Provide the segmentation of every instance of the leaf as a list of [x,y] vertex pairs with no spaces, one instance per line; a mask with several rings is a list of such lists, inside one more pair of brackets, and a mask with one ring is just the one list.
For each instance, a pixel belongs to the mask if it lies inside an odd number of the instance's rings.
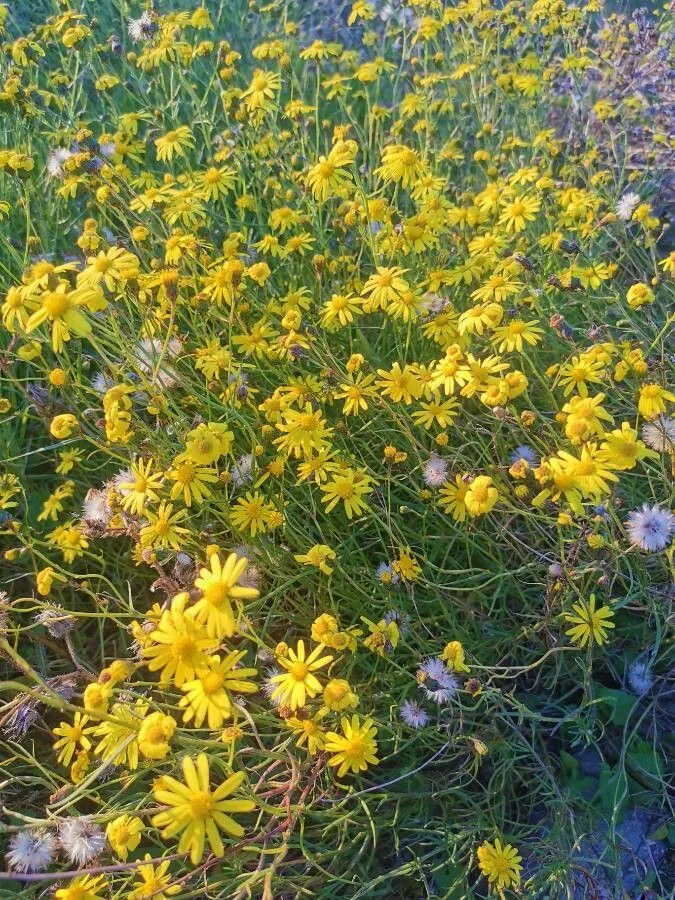
[[606,763],[602,763],[600,771],[598,797],[601,807],[606,813],[618,816],[625,807],[629,799],[628,783],[625,772],[620,766],[611,767]]
[[577,779],[579,768],[578,760],[570,754],[563,750],[560,752],[560,756],[562,767],[562,779],[565,784]]
[[611,710],[609,721],[617,727],[623,727],[629,719],[638,700],[635,696],[624,691],[610,688],[595,684],[595,691],[596,697],[603,702],[600,706],[606,706]]

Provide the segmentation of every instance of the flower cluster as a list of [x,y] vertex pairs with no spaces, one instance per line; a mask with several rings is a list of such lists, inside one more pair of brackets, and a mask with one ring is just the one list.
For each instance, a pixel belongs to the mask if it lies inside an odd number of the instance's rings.
[[[601,91],[583,137],[570,131],[569,95],[580,105],[612,72],[611,38],[625,55],[633,26],[595,2],[353,2],[335,41],[315,35],[306,5],[252,3],[240,34],[217,3],[176,11],[135,10],[121,35],[117,8],[93,20],[71,4],[20,34],[1,5],[1,214],[12,236],[1,259],[2,415],[7,464],[0,478],[0,514],[8,593],[0,601],[2,649],[16,694],[0,720],[9,756],[26,769],[8,795],[7,865],[16,877],[65,874],[54,895],[61,900],[168,897],[182,894],[292,896],[316,892],[328,870],[348,896],[393,879],[392,895],[415,896],[409,861],[415,859],[427,891],[436,876],[467,897],[516,890],[527,872],[533,897],[551,886],[530,827],[578,744],[571,721],[588,736],[618,725],[621,671],[639,699],[658,685],[675,526],[671,505],[675,434],[671,336],[675,256],[656,188],[675,144],[648,115],[639,126],[659,152],[616,165],[616,120],[635,121],[642,96],[626,90],[616,105]],[[662,771],[643,759],[662,727],[636,715],[634,733],[614,737],[644,743],[637,770]],[[528,729],[555,723],[561,759],[544,761]],[[616,705],[599,727],[607,691]],[[575,835],[556,858],[573,860]]]

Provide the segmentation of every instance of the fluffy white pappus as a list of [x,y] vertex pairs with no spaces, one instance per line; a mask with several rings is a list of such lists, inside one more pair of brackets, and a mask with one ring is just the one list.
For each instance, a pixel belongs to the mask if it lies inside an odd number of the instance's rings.
[[246,454],[241,456],[235,464],[231,467],[230,472],[232,479],[232,483],[235,487],[239,487],[251,481],[252,477],[253,454]]
[[647,552],[659,552],[669,545],[671,537],[675,529],[675,517],[670,510],[663,509],[657,504],[650,507],[646,502],[642,507],[630,513],[626,522],[626,526],[631,544]]
[[146,339],[141,341],[135,352],[135,356],[138,367],[144,374],[152,376],[153,383],[163,388],[168,389],[174,386],[178,379],[176,371],[165,363],[166,360],[175,358],[180,352],[182,347],[181,341],[176,338],[172,338],[167,342],[155,339]]
[[116,492],[122,496],[126,496],[131,493],[130,489],[121,487],[124,484],[129,483],[135,480],[133,473],[128,469],[124,469],[115,474],[111,480],[110,484]]
[[640,696],[648,692],[653,685],[654,681],[651,668],[647,663],[636,660],[630,666],[628,670],[628,679],[629,685],[632,691]]
[[399,709],[400,717],[405,724],[414,729],[424,728],[429,723],[429,717],[426,711],[415,701],[406,700],[401,703]]
[[443,485],[447,481],[448,467],[447,462],[434,453],[425,464],[423,468],[423,478],[426,485],[430,487],[438,487]]
[[60,845],[69,860],[80,867],[85,865],[100,855],[106,847],[106,837],[102,830],[87,817],[74,817],[62,820],[58,830],[58,837]]
[[619,200],[616,207],[616,216],[623,221],[629,221],[640,202],[640,196],[633,192],[627,192]]
[[53,178],[62,178],[65,176],[64,165],[73,154],[69,149],[63,148],[56,148],[49,153],[46,164],[48,175]]
[[133,19],[129,20],[127,28],[130,39],[137,43],[147,41],[153,36],[157,29],[157,25],[154,23],[150,14],[146,9],[138,19]]
[[94,376],[91,382],[92,388],[101,395],[105,394],[110,388],[114,386],[115,382],[102,373],[99,373]]
[[14,834],[9,841],[9,849],[6,855],[8,865],[11,870],[24,873],[31,873],[45,870],[51,864],[57,849],[56,840],[50,832],[36,829],[28,829]]
[[238,584],[243,587],[258,588],[262,579],[262,571],[258,566],[250,565],[245,570],[239,580]]
[[660,416],[654,420],[644,424],[642,428],[642,438],[645,444],[650,448],[658,452],[666,453],[675,451],[675,418],[663,416]]
[[449,671],[443,660],[439,658],[432,658],[425,661],[420,668],[421,682],[419,686],[428,699],[442,705],[450,702],[459,688],[459,682],[455,675]]
[[88,522],[102,525],[106,525],[110,519],[111,513],[107,503],[106,493],[104,491],[91,488],[86,495],[83,504],[83,518]]
[[265,679],[262,684],[262,692],[267,699],[275,706],[279,706],[281,700],[277,697],[271,697],[278,685],[271,680],[276,676],[281,674],[281,670],[275,667],[267,670]]

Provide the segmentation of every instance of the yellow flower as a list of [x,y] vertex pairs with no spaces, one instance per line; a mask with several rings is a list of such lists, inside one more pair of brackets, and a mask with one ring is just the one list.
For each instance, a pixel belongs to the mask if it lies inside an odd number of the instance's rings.
[[604,434],[604,440],[601,444],[598,459],[612,468],[618,470],[628,470],[634,468],[640,460],[647,458],[658,459],[658,453],[647,448],[643,442],[638,439],[637,431],[631,427],[628,422],[623,422],[620,429]]
[[304,554],[296,554],[294,557],[297,562],[316,567],[325,575],[329,575],[333,572],[333,568],[328,565],[327,560],[335,560],[336,554],[331,548],[324,544],[315,544]]
[[266,72],[260,69],[256,69],[249,87],[242,93],[241,98],[244,102],[247,109],[256,115],[271,108],[276,93],[280,90],[281,84],[280,76],[276,73]]
[[273,442],[282,452],[291,454],[297,458],[303,457],[307,460],[323,449],[324,445],[332,433],[332,429],[327,426],[320,409],[313,410],[310,403],[306,403],[302,409],[286,409],[282,415],[282,422],[276,424],[276,428],[283,434]]
[[324,749],[325,743],[325,731],[321,728],[320,723],[321,716],[319,713],[316,717],[300,719],[294,717],[286,720],[287,725],[291,728],[297,737],[296,746],[301,747],[306,744],[308,752],[311,756]]
[[138,767],[139,759],[138,732],[147,711],[147,702],[143,700],[137,700],[134,706],[118,702],[111,707],[110,718],[100,724],[96,729],[94,733],[96,737],[101,738],[95,749],[95,754],[101,757],[104,762],[108,762],[118,766],[124,766],[133,771]]
[[159,499],[158,491],[163,479],[163,472],[151,472],[155,461],[151,458],[146,461],[139,459],[130,466],[131,480],[120,482],[119,489],[123,496],[122,507],[133,515],[142,515],[147,502],[153,502]]
[[139,750],[144,757],[154,760],[160,760],[165,758],[169,751],[169,743],[175,731],[176,722],[171,715],[165,715],[161,710],[151,714],[144,719],[139,731],[138,740]]
[[143,830],[143,823],[141,819],[124,814],[111,821],[106,828],[106,835],[109,843],[116,855],[125,862],[129,852],[135,850],[140,843]]
[[640,387],[639,391],[638,406],[638,411],[644,418],[649,420],[654,419],[666,411],[666,406],[667,402],[675,402],[675,394],[663,388],[656,383],[646,383]]
[[506,324],[494,329],[491,341],[499,353],[516,351],[521,353],[525,344],[535,346],[540,340],[544,332],[538,325],[537,320],[525,321],[519,318],[512,318]]
[[377,751],[377,744],[375,738],[377,731],[371,719],[367,718],[361,723],[359,716],[355,714],[349,719],[344,716],[341,720],[342,734],[334,732],[327,732],[325,748],[328,753],[333,755],[329,757],[329,765],[337,767],[337,774],[340,778],[349,771],[356,773],[367,770],[369,765],[377,765],[379,761],[376,755]]
[[193,610],[184,610],[189,597],[188,593],[180,593],[173,597],[170,608],[162,613],[158,626],[150,635],[151,642],[143,648],[143,658],[149,660],[148,667],[151,671],[161,670],[160,683],[166,683],[172,680],[177,687],[194,678],[197,670],[207,665],[207,652],[214,649],[219,644],[218,640],[210,636],[204,627],[195,621]]
[[400,636],[400,631],[397,623],[394,621],[387,622],[383,619],[376,623],[362,616],[362,621],[368,626],[370,633],[363,641],[364,646],[373,652],[382,657],[397,647]]
[[208,636],[220,639],[230,637],[235,633],[236,624],[232,606],[232,600],[239,605],[241,601],[254,599],[259,596],[259,591],[252,587],[239,586],[238,582],[246,570],[248,562],[247,558],[238,558],[234,553],[229,555],[223,566],[217,552],[210,555],[210,568],[202,568],[198,577],[195,581],[195,587],[201,592],[201,596],[191,609],[196,621],[205,626]]
[[271,677],[270,682],[276,685],[271,695],[271,699],[288,706],[293,710],[304,706],[308,697],[312,698],[322,690],[321,685],[314,673],[329,664],[333,659],[332,655],[320,656],[324,649],[324,645],[320,644],[306,657],[304,641],[300,639],[297,644],[297,651],[289,648],[287,657],[277,659],[278,663],[287,671]]
[[189,534],[189,530],[178,524],[186,517],[187,513],[185,509],[181,509],[173,513],[173,504],[162,501],[156,511],[145,511],[148,522],[140,531],[141,547],[166,548],[170,547],[174,550],[180,550],[183,537]]
[[50,432],[52,436],[60,440],[68,437],[72,434],[73,430],[77,428],[78,424],[76,417],[73,414],[67,413],[55,415],[50,424]]
[[250,531],[251,536],[255,537],[257,533],[265,533],[270,527],[272,514],[275,510],[274,506],[266,502],[262,494],[257,491],[253,492],[249,491],[243,496],[239,498],[231,509],[230,514],[230,519],[234,527],[242,531]]
[[532,221],[536,218],[536,214],[540,208],[540,202],[537,197],[530,195],[523,195],[513,200],[507,200],[503,205],[503,210],[498,223],[503,226],[508,233],[518,233],[524,230],[528,222]]
[[603,606],[596,610],[596,596],[592,593],[587,601],[581,601],[572,605],[573,614],[567,613],[562,617],[573,626],[565,632],[573,642],[583,648],[588,644],[597,643],[600,647],[607,638],[607,630],[616,627],[611,620],[614,614],[610,607]]
[[330,481],[320,486],[321,491],[324,492],[323,501],[326,506],[326,512],[330,512],[339,502],[343,502],[346,515],[349,520],[365,511],[368,507],[364,497],[372,491],[374,485],[370,476],[364,472],[347,467],[335,474]]
[[451,482],[443,486],[439,492],[439,504],[444,512],[452,516],[455,521],[465,522],[467,513],[466,498],[469,488],[469,483],[465,481],[461,475],[456,475],[454,484]]
[[493,486],[492,479],[488,476],[478,476],[469,484],[464,500],[466,508],[470,516],[477,517],[485,514],[491,510],[497,502],[499,498],[498,490]]
[[515,887],[520,883],[521,859],[516,849],[509,844],[503,844],[496,838],[494,844],[485,841],[477,850],[477,855],[480,869],[490,884],[495,886],[500,893],[504,888]]
[[206,718],[210,729],[221,728],[224,720],[232,716],[232,704],[231,693],[253,693],[258,688],[250,679],[258,673],[254,668],[241,668],[237,667],[246,654],[246,651],[232,651],[221,661],[218,655],[209,659],[208,667],[200,670],[196,679],[187,682],[181,686],[181,690],[187,695],[179,701],[179,706],[185,709],[182,717],[186,723],[193,721],[196,728],[200,728]]
[[90,322],[78,307],[84,305],[88,299],[88,295],[80,290],[68,291],[67,283],[63,282],[54,290],[48,290],[40,297],[40,307],[26,320],[25,331],[29,333],[46,321],[51,322],[51,344],[54,352],[59,353],[63,351],[65,343],[70,340],[71,332],[78,336],[83,337],[91,333],[92,327]]
[[108,887],[104,876],[100,875],[96,877],[85,875],[73,879],[64,887],[57,889],[54,895],[55,900],[100,900],[104,896],[100,893]]
[[448,643],[442,652],[441,657],[445,662],[447,667],[450,671],[461,672],[469,672],[469,667],[465,665],[465,654],[463,646],[460,642],[455,640]]
[[387,181],[392,181],[398,184],[403,188],[407,188],[421,179],[427,172],[426,164],[415,150],[402,144],[395,144],[386,146],[382,155],[381,165],[374,173]]
[[356,149],[356,141],[343,141],[337,143],[331,150],[328,156],[321,156],[318,161],[310,170],[307,176],[307,183],[312,191],[314,198],[320,202],[324,202],[331,196],[344,196],[347,190],[352,183],[350,174],[344,169],[355,161]]
[[51,591],[54,581],[64,583],[67,581],[66,577],[57,572],[50,566],[48,566],[38,572],[36,576],[36,587],[39,594],[43,596],[48,596]]
[[138,879],[134,884],[130,894],[128,900],[165,900],[169,897],[179,893],[182,889],[180,884],[170,885],[171,875],[169,871],[170,861],[166,860],[156,865],[148,861],[152,859],[151,854],[145,854],[146,863],[135,868]]
[[188,150],[195,146],[195,140],[189,127],[184,125],[171,130],[164,135],[154,140],[158,161],[171,161],[175,154],[184,156]]
[[218,479],[215,469],[208,467],[200,467],[192,460],[182,454],[174,461],[174,467],[167,472],[168,479],[174,482],[170,492],[170,500],[176,500],[182,496],[186,507],[192,506],[193,500],[200,505],[208,498],[212,496],[211,492],[207,485],[216,483]]
[[62,722],[51,732],[60,739],[53,744],[53,749],[59,751],[57,761],[65,766],[69,766],[75,752],[79,747],[88,752],[92,745],[87,735],[95,731],[93,727],[85,728],[89,718],[76,711],[72,725],[66,722]]
[[77,751],[76,757],[71,766],[70,771],[70,777],[73,784],[79,784],[86,776],[90,763],[90,756],[88,752],[84,750]]
[[325,707],[331,711],[340,711],[352,707],[356,707],[359,701],[357,696],[352,690],[348,682],[344,679],[331,679],[325,686],[323,692],[323,702]]
[[629,306],[633,309],[637,309],[646,304],[653,303],[654,299],[654,292],[646,285],[642,283],[636,283],[630,287],[626,295],[626,300]]
[[83,694],[83,705],[86,711],[92,714],[102,715],[107,712],[109,700],[112,694],[111,685],[93,682],[88,685]]
[[187,434],[185,456],[200,466],[209,466],[218,460],[220,456],[228,452],[234,439],[233,433],[228,430],[227,426],[216,423],[202,423]]
[[398,556],[392,563],[393,570],[405,581],[410,583],[416,581],[422,571],[420,565],[412,554],[410,548],[399,548]]
[[167,839],[181,835],[177,849],[179,853],[189,852],[192,865],[196,867],[202,858],[206,841],[217,858],[225,855],[220,831],[237,839],[244,835],[244,828],[228,814],[252,812],[256,804],[249,800],[226,799],[240,787],[245,777],[242,772],[234,773],[212,792],[209,783],[209,764],[206,754],[199,754],[196,760],[185,756],[182,766],[185,784],[169,776],[161,776],[155,783],[153,790],[155,799],[168,808],[153,817],[152,822],[154,826],[162,829],[162,838]]
[[317,617],[312,624],[311,637],[313,641],[329,645],[331,637],[339,631],[339,624],[337,618],[329,614],[325,613]]

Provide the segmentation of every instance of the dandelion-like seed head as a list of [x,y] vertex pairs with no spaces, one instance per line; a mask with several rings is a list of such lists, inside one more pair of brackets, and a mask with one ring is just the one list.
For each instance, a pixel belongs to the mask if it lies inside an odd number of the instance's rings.
[[654,684],[654,680],[651,667],[648,663],[636,659],[630,666],[628,670],[628,682],[630,687],[633,692],[640,696],[648,692]]
[[74,817],[62,820],[58,830],[58,838],[60,846],[70,861],[80,867],[84,866],[102,853],[106,846],[106,838],[103,831],[87,817]]
[[16,833],[9,839],[9,849],[6,856],[9,868],[17,872],[28,873],[43,871],[51,864],[57,849],[56,840],[51,832],[37,829],[28,829]]
[[657,504],[650,507],[646,502],[642,507],[630,513],[626,522],[626,526],[631,544],[647,552],[658,552],[668,546],[675,528],[675,517],[669,510],[663,509]]
[[642,438],[645,444],[650,448],[658,452],[667,453],[675,451],[675,417],[660,416],[652,421],[644,424],[642,428]]
[[429,723],[429,715],[416,701],[406,700],[401,703],[399,709],[399,713],[402,720],[405,724],[414,729],[424,728]]
[[447,481],[448,467],[447,462],[437,455],[433,453],[430,458],[425,464],[423,468],[423,478],[426,485],[430,487],[440,487]]

